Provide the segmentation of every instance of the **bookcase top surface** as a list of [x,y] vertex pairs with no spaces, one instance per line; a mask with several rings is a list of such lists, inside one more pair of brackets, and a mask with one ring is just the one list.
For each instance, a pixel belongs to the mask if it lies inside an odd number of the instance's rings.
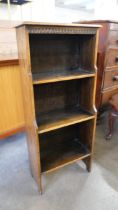
[[23,26],[28,26],[28,27],[32,26],[30,27],[35,26],[33,27],[38,26],[48,26],[63,27],[73,27],[88,28],[100,28],[101,26],[102,25],[94,24],[95,25],[89,24],[79,24],[75,23],[77,24],[73,23],[51,23],[47,22],[49,23],[45,22],[33,22],[28,21],[21,23],[21,24],[16,26],[16,28]]

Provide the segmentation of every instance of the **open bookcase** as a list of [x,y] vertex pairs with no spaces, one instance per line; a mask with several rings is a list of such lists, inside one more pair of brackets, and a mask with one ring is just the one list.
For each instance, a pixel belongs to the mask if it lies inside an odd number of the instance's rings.
[[60,24],[30,23],[24,23],[17,27],[17,37],[19,53],[19,57],[21,68],[22,85],[24,102],[24,109],[26,125],[28,146],[31,172],[35,179],[41,192],[42,192],[41,174],[53,171],[63,166],[74,162],[78,160],[83,160],[85,163],[88,171],[90,171],[93,152],[95,128],[96,120],[95,99],[96,71],[96,59],[98,30],[99,26],[94,25]]

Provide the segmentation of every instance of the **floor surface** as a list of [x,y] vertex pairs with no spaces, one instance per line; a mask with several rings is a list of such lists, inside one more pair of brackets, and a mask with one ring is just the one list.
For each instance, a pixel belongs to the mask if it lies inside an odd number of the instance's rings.
[[42,196],[38,193],[36,185],[33,179],[30,174],[29,167],[27,149],[26,142],[26,138],[24,134],[20,134],[13,137],[8,138],[4,141],[0,141],[0,210],[118,210],[118,128],[116,125],[113,138],[111,141],[105,141],[104,137],[106,130],[106,124],[103,120],[101,125],[97,126],[95,149],[94,161],[93,162],[92,172],[88,173],[83,166],[81,162],[76,163],[65,167],[47,175],[43,175],[43,181],[44,193]]

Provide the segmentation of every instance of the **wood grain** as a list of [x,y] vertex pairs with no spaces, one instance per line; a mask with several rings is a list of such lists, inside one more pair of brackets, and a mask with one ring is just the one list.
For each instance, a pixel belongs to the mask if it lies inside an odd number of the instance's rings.
[[29,40],[29,36],[27,31],[25,27],[21,27],[17,29],[17,40],[19,52],[19,59],[21,71],[22,88],[23,98],[23,103],[25,120],[27,135],[27,141],[28,145],[29,157],[30,162],[31,172],[37,183],[39,191],[42,192],[41,178],[40,159],[39,154],[40,148],[39,141],[37,133],[37,130],[35,116],[34,102],[33,97],[33,91],[31,74],[30,57]]
[[106,90],[102,91],[102,104],[106,105],[111,97],[113,95],[117,93],[118,93],[118,85],[116,86],[115,86]]
[[22,100],[21,84],[20,75],[20,69],[18,65],[14,65],[12,66],[8,66],[0,67],[0,135],[1,137],[6,134],[6,133],[19,128],[21,127],[21,128],[25,126],[24,117],[23,105]]
[[112,31],[109,31],[108,38],[108,43],[109,47],[113,47],[111,48],[116,47],[114,48],[118,47],[118,31],[114,31],[116,30]]
[[65,81],[79,79],[91,77],[94,77],[95,75],[94,73],[85,71],[83,70],[75,70],[71,71],[59,71],[52,73],[50,70],[47,75],[46,73],[33,74],[33,84],[35,85],[39,84],[52,83],[54,82]]
[[118,69],[116,68],[117,69],[108,70],[110,71],[105,71],[104,82],[103,86],[104,84],[104,90],[108,88],[108,89],[114,87],[114,86],[118,86],[118,80],[115,79],[115,77],[118,77]]
[[106,59],[105,60],[106,68],[111,68],[112,67],[113,68],[117,66],[118,66],[118,58],[117,60],[118,54],[118,48],[109,48],[106,53]]
[[37,123],[39,123],[38,133],[40,134],[53,130],[57,129],[71,125],[85,121],[96,118],[95,117],[95,116],[85,112],[78,108],[79,109],[70,110],[72,109],[64,110],[59,110],[55,111],[45,114],[42,115],[44,116],[39,116],[39,118],[40,121]]

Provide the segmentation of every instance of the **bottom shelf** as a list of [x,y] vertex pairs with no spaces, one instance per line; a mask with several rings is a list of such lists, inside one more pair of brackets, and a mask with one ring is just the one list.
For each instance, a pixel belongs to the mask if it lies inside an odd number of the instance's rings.
[[89,150],[88,149],[85,145],[81,143],[78,138],[73,138],[75,139],[67,139],[62,142],[54,142],[47,145],[45,149],[41,151],[41,171],[44,172],[50,172],[69,164],[78,160],[80,160],[91,155]]

